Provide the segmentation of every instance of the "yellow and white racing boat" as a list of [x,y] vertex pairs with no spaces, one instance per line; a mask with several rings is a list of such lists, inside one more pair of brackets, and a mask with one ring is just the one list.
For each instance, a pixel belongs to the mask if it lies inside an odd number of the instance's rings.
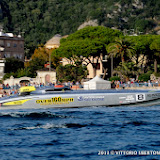
[[66,86],[62,87],[48,87],[36,89],[35,87],[31,86],[26,86],[19,89],[19,93],[16,95],[4,97],[0,98],[0,108],[1,110],[8,109],[27,109],[27,108],[31,109],[40,108],[67,108],[78,107],[99,106],[109,106],[130,105],[142,105],[146,106],[146,104],[153,105],[159,105],[160,103],[160,91],[138,90],[84,90],[78,90],[74,91],[67,87]]

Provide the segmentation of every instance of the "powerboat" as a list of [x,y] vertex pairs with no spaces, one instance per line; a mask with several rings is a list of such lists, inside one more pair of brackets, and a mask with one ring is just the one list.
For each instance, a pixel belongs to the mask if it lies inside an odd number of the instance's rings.
[[0,108],[1,110],[10,109],[29,109],[50,108],[66,108],[79,107],[100,106],[109,106],[130,105],[141,105],[146,106],[146,104],[155,105],[156,105],[160,104],[160,91],[156,90],[72,90],[68,87],[66,86],[52,87],[48,87],[36,88],[32,86],[24,86],[19,89],[19,93],[15,95],[9,96],[4,97],[0,98]]

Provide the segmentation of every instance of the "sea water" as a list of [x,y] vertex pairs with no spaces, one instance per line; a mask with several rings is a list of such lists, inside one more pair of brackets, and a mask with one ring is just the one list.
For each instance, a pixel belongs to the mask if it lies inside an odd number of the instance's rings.
[[139,159],[143,160],[160,159],[160,106],[154,106],[142,107],[138,106],[134,107],[125,106],[115,107],[102,107],[97,107],[78,108],[70,109],[49,109],[27,110],[10,110],[0,111],[0,160],[106,160]]

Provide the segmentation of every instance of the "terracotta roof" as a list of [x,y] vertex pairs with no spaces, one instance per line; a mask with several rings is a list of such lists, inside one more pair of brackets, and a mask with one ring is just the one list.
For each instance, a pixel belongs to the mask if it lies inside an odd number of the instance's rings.
[[59,46],[60,44],[60,39],[63,37],[61,35],[57,34],[49,40],[47,42],[45,45],[46,47],[49,46]]

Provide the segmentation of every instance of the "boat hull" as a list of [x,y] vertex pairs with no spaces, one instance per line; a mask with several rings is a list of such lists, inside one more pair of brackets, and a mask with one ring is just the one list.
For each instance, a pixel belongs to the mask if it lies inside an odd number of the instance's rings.
[[154,104],[160,104],[159,100],[160,98],[160,92],[158,91],[108,91],[104,90],[106,91],[75,91],[65,92],[53,94],[45,94],[33,95],[23,96],[11,97],[0,100],[0,105],[1,103],[0,109],[4,110],[5,109],[24,109],[31,108],[29,109],[48,108],[66,108],[79,107],[100,106],[109,106],[130,105],[144,105],[144,107],[147,103]]

